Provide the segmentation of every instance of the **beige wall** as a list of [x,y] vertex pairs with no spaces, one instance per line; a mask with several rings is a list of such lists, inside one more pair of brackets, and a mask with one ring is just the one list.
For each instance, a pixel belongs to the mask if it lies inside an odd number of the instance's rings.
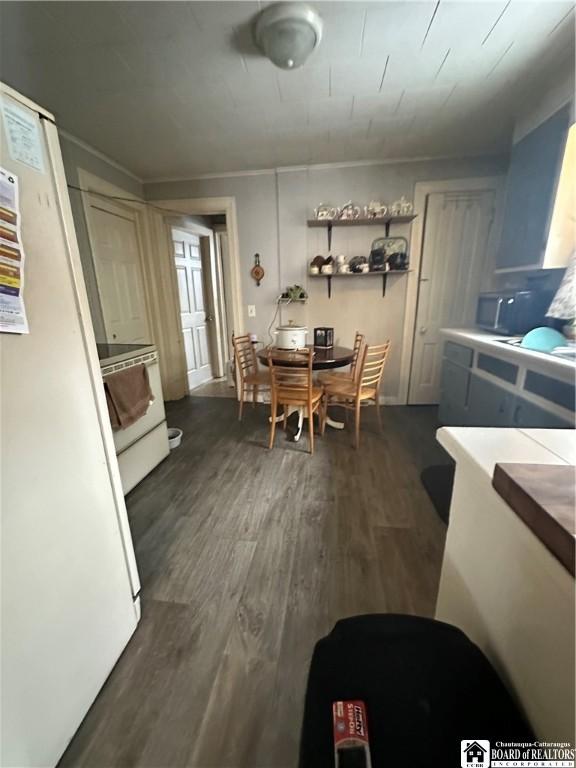
[[[245,330],[256,333],[263,342],[271,341],[267,331],[274,317],[277,296],[290,284],[299,283],[308,289],[310,298],[306,307],[282,309],[282,320],[294,319],[305,323],[311,328],[317,325],[332,325],[339,342],[350,345],[356,328],[364,331],[372,344],[391,338],[393,350],[383,389],[383,395],[392,401],[398,395],[406,282],[402,277],[390,278],[386,297],[382,298],[381,281],[377,279],[345,283],[334,281],[332,300],[327,299],[325,281],[307,278],[307,263],[317,252],[327,256],[326,231],[306,228],[306,220],[319,203],[344,204],[350,199],[361,205],[377,198],[391,203],[402,195],[413,200],[415,182],[501,174],[507,169],[507,157],[483,157],[458,160],[444,160],[389,164],[271,171],[256,174],[144,184],[146,199],[161,200],[205,197],[234,196],[237,204]],[[348,257],[368,253],[372,240],[381,234],[379,228],[334,229],[332,254],[344,253]],[[249,276],[255,252],[259,252],[266,274],[259,288]],[[399,227],[394,231],[410,238],[410,226]],[[256,318],[247,318],[248,304],[256,305]]]

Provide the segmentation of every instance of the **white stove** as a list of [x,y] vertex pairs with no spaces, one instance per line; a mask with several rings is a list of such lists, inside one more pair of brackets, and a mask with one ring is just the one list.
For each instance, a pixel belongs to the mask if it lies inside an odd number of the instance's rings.
[[[110,353],[101,360],[101,370],[103,378],[126,368],[142,364],[147,366],[150,386],[154,399],[145,415],[129,427],[114,432],[114,440],[124,495],[131,490],[169,454],[168,436],[157,350],[153,345],[135,345],[132,350],[117,350],[118,354],[114,355],[115,349],[109,348]],[[119,345],[125,347],[129,345]]]

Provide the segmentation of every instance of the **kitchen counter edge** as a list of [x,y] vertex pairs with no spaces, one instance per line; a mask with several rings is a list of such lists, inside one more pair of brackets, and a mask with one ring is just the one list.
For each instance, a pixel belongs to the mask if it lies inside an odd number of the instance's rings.
[[496,354],[500,357],[514,360],[520,364],[535,367],[544,372],[558,374],[565,380],[573,380],[576,375],[576,362],[560,358],[550,354],[535,351],[504,343],[506,339],[518,337],[501,336],[473,329],[456,329],[444,328],[439,331],[444,338],[461,344],[489,349],[491,353]]

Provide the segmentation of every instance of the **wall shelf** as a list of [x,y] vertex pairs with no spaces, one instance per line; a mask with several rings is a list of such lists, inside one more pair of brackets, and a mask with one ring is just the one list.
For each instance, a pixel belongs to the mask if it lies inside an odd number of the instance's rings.
[[328,298],[331,298],[332,292],[332,279],[356,279],[380,277],[382,280],[382,297],[386,295],[387,280],[389,276],[398,276],[407,274],[413,270],[408,269],[406,270],[390,270],[386,272],[349,273],[321,274],[309,274],[308,276],[313,279],[325,279],[327,282]]
[[277,303],[280,304],[290,304],[294,303],[299,304],[304,304],[306,303],[308,299],[306,298],[293,299],[282,297],[281,296],[277,298]]
[[332,231],[333,227],[368,226],[384,226],[385,232],[388,238],[391,224],[406,224],[410,223],[416,218],[417,214],[411,214],[409,215],[389,215],[381,217],[362,217],[355,219],[307,219],[307,226],[313,228],[326,228],[328,240],[328,251],[331,250]]

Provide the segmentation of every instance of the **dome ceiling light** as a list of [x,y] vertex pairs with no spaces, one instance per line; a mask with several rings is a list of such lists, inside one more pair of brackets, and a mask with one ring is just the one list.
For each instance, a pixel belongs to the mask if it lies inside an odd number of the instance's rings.
[[280,2],[267,7],[258,15],[254,27],[254,38],[257,45],[264,54],[278,67],[287,70],[294,69],[302,66],[321,41],[323,24],[321,18],[315,9],[306,3],[298,2]]

